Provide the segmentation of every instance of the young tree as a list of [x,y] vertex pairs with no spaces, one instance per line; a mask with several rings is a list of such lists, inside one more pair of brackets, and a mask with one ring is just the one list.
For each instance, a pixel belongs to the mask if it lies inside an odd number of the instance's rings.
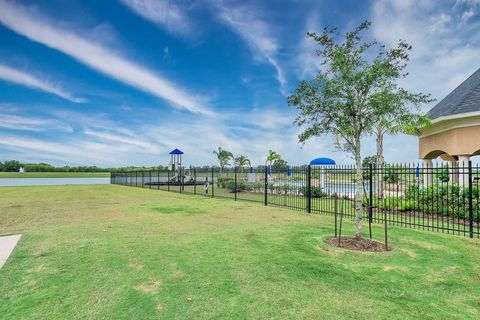
[[[408,53],[412,47],[400,39],[396,48],[387,51],[383,45],[378,45],[376,41],[366,42],[361,41],[360,34],[370,28],[370,22],[364,20],[354,31],[346,33],[344,41],[336,42],[336,29],[325,28],[322,34],[307,33],[320,47],[316,54],[322,59],[323,70],[311,81],[301,81],[293,95],[288,98],[288,104],[298,107],[299,115],[294,122],[305,129],[299,136],[299,141],[303,143],[310,138],[327,134],[334,136],[337,149],[350,153],[355,160],[356,167],[355,210],[355,236],[359,239],[362,235],[362,198],[363,194],[362,177],[361,138],[367,134],[372,133],[377,122],[384,117],[396,114],[396,107],[423,95],[410,93],[398,85],[397,80],[407,75],[403,71],[408,60]],[[386,103],[392,98],[396,103]],[[371,52],[373,48],[377,53]]]
[[251,166],[251,162],[250,161],[247,157],[243,155],[238,155],[234,160],[235,166],[236,166],[240,167],[242,171],[245,166]]
[[219,147],[218,146],[218,150],[213,152],[217,157],[219,164],[220,168],[220,172],[223,172],[223,169],[227,166],[228,166],[230,160],[234,158],[232,153]]

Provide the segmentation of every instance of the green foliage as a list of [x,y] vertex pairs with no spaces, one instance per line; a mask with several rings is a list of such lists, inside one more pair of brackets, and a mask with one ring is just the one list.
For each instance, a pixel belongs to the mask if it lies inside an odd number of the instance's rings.
[[370,164],[371,165],[375,168],[377,164],[376,163],[377,160],[376,155],[372,155],[365,157],[362,161],[362,167],[365,168],[369,168]]
[[[312,198],[316,198],[327,197],[328,195],[328,193],[324,192],[321,187],[315,186],[311,186],[310,190],[311,196]],[[302,194],[306,196],[307,194],[307,187],[300,187],[299,189]]]
[[242,168],[246,166],[251,166],[251,162],[250,161],[247,157],[243,155],[240,155],[234,158],[234,162],[235,166]]
[[[338,36],[336,29],[325,28],[322,34],[307,33],[320,47],[317,53],[323,66],[322,71],[311,81],[301,81],[293,95],[288,97],[288,103],[298,109],[299,114],[294,123],[305,129],[299,136],[299,141],[304,142],[313,137],[324,135],[334,135],[337,149],[348,152],[354,157],[357,168],[356,181],[362,181],[361,144],[361,138],[366,134],[373,132],[377,123],[383,119],[395,118],[399,111],[406,109],[408,104],[417,104],[429,98],[422,94],[413,94],[398,85],[398,80],[408,75],[405,71],[409,57],[411,46],[404,41],[400,40],[395,48],[387,50],[375,41],[369,42],[361,42],[361,33],[369,29],[371,23],[365,20],[353,31],[345,33],[344,42],[337,42]],[[360,217],[362,213],[361,196],[356,201],[357,230],[361,221]],[[361,195],[362,191],[361,185],[357,183],[356,190],[357,195]]]
[[219,146],[217,151],[213,151],[213,154],[215,154],[219,163],[221,170],[227,166],[228,166],[230,160],[234,158],[233,154],[230,152],[221,148]]
[[22,165],[19,161],[15,160],[10,160],[8,161],[3,162],[5,163],[0,162],[0,171],[5,172],[18,172],[20,168]]
[[450,180],[449,173],[449,167],[448,165],[444,165],[437,171],[436,176],[436,178],[440,181],[445,183],[449,181]]
[[374,168],[376,167],[376,156],[374,155],[373,155],[365,157],[362,161],[362,168],[363,168],[362,172],[363,178],[364,180],[368,180],[370,177],[370,166],[371,164],[373,169]]
[[228,183],[234,181],[234,178],[226,177],[218,177],[217,179],[217,183],[218,187],[222,188],[226,188]]
[[388,167],[385,171],[383,178],[385,182],[395,184],[397,184],[399,180],[399,176],[397,171],[393,168],[388,169]]
[[281,159],[276,159],[271,166],[272,173],[273,172],[286,172],[288,168],[288,164],[285,160]]
[[277,161],[282,160],[280,154],[272,150],[269,150],[269,153],[266,159],[266,163],[270,165]]
[[235,182],[233,179],[229,179],[227,180],[226,180],[223,187],[227,189],[231,192],[233,193],[236,192],[242,192],[246,190],[247,188],[245,182],[241,181],[237,181],[236,185]]
[[24,168],[26,172],[104,172],[121,171],[158,170],[162,170],[167,168],[163,166],[151,167],[144,167],[146,166],[139,167],[137,166],[119,167],[102,168],[95,166],[55,166],[50,164],[44,163],[22,163],[16,160],[8,160],[10,161],[0,162],[0,172],[18,172],[20,167]]

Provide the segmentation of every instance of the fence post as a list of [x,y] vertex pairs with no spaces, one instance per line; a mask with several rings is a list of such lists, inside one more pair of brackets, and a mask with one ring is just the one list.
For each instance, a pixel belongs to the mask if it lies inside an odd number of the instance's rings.
[[135,171],[135,187],[138,187],[138,173],[139,172]]
[[234,169],[234,192],[235,190],[234,196],[234,200],[237,201],[237,166],[235,166]]
[[180,165],[179,170],[179,178],[178,176],[179,180],[179,192],[182,193],[183,189],[183,175],[182,168]]
[[142,188],[144,188],[145,182],[144,171],[142,171],[142,181],[141,179],[142,183]]
[[307,205],[307,213],[311,213],[311,165],[308,165],[307,171],[306,184],[305,183],[306,187]]
[[194,166],[193,170],[194,180],[194,193],[196,196],[196,190],[197,180],[196,173],[196,169]]
[[268,181],[268,166],[265,166],[264,177],[264,205],[267,206],[268,201],[267,197]]
[[167,169],[167,191],[170,191],[170,170]]
[[473,189],[472,180],[472,162],[471,159],[468,163],[468,186],[469,190],[468,194],[469,200],[468,198],[469,204],[468,202],[469,210],[469,237],[473,239],[473,192],[472,187]]
[[214,197],[214,183],[215,185],[214,180],[214,168],[212,165],[211,175],[212,181],[211,185],[212,183],[212,197]]
[[371,162],[369,165],[369,218],[369,235],[371,240],[372,238],[372,231],[371,226],[372,222],[373,204],[373,165]]
[[337,221],[338,205],[338,198],[336,193],[335,192],[333,196],[334,198],[334,208],[335,224],[334,222],[335,230],[335,237],[337,237]]

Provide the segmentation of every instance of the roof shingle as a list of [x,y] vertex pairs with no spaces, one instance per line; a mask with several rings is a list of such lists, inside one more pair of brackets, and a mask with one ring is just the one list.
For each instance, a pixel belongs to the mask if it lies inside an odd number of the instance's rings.
[[480,111],[480,69],[479,69],[462,83],[446,97],[428,112],[428,114],[432,120],[442,117],[452,115]]

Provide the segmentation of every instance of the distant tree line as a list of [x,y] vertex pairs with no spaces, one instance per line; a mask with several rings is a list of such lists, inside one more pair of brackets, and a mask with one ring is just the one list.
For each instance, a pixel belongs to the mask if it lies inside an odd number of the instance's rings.
[[24,168],[26,172],[100,172],[123,171],[150,170],[163,170],[168,168],[166,166],[142,167],[135,166],[119,167],[103,168],[95,166],[54,166],[50,164],[46,163],[22,163],[16,160],[8,160],[3,162],[0,161],[0,172],[18,172],[20,168]]

